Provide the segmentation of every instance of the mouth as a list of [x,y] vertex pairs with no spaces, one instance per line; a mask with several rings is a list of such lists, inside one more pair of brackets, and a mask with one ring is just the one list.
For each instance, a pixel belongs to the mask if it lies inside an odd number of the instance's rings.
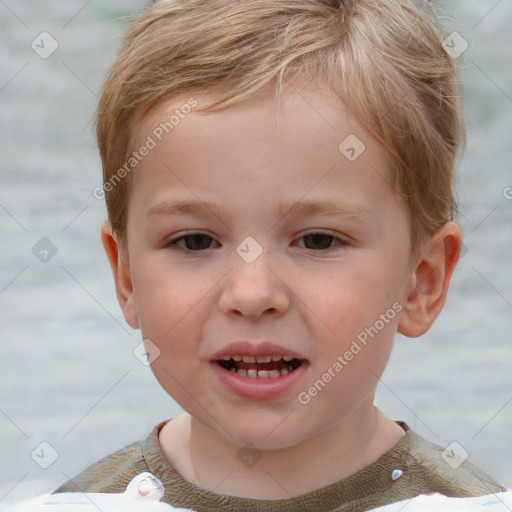
[[267,400],[277,400],[292,393],[295,388],[304,387],[298,384],[305,379],[310,363],[300,352],[269,341],[261,341],[254,343],[242,340],[231,343],[211,356],[210,365],[214,372],[216,379],[221,385],[222,392],[228,391],[246,399],[262,401]]
[[272,354],[272,355],[257,356],[247,355],[227,355],[220,359],[215,361],[219,366],[228,371],[236,374],[242,377],[246,377],[252,379],[277,379],[295,371],[303,364],[304,360],[285,356]]

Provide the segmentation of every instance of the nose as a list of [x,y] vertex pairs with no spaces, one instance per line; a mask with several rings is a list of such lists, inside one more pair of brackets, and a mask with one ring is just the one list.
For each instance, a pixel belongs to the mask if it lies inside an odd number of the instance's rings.
[[229,273],[228,278],[219,300],[220,310],[225,314],[231,316],[242,316],[255,321],[264,317],[280,317],[289,309],[289,291],[285,284],[283,279],[278,273],[268,266],[263,253],[256,261],[249,263],[241,260],[235,262],[235,268]]

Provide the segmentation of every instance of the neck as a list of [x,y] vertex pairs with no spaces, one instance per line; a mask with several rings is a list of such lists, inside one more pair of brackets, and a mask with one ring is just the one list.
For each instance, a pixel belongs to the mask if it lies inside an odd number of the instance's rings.
[[347,420],[316,436],[291,447],[262,451],[243,449],[228,442],[187,414],[182,414],[168,423],[161,432],[160,441],[164,454],[177,471],[190,483],[217,493],[256,499],[284,499],[301,495],[334,483],[351,475],[372,463],[388,451],[404,436],[404,431],[371,404],[361,408]]

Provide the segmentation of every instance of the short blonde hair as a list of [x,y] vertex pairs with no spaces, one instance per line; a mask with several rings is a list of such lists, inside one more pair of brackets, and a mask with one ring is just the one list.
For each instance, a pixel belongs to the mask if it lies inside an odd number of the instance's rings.
[[387,148],[392,158],[392,184],[408,209],[414,248],[453,217],[455,209],[453,193],[454,169],[458,148],[465,135],[461,109],[457,65],[442,47],[440,25],[428,1],[396,0],[157,0],[141,14],[127,31],[117,59],[106,78],[97,112],[97,137],[103,165],[105,196],[109,218],[117,235],[125,239],[127,210],[132,181],[129,175],[112,185],[112,181],[134,151],[132,137],[136,124],[163,100],[177,96],[205,94],[216,99],[196,111],[207,113],[226,109],[249,98],[268,86],[274,86],[278,98],[284,82],[297,78],[305,82],[320,78],[332,88],[376,139]]

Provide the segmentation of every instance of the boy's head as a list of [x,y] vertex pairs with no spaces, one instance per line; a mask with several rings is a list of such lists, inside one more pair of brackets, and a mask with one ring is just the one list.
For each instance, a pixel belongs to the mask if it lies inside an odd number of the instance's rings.
[[[118,59],[105,84],[98,115],[98,135],[105,173],[104,181],[110,224],[104,225],[103,238],[114,272],[118,296],[128,323],[143,330],[153,370],[163,387],[198,421],[233,443],[257,442],[261,448],[286,447],[329,430],[345,420],[357,431],[368,417],[377,381],[385,367],[396,331],[412,337],[425,333],[441,310],[460,248],[460,230],[452,221],[452,171],[462,130],[453,67],[427,17],[408,1],[248,0],[163,0],[152,5],[129,30]],[[293,413],[293,422],[282,422]]]
[[[453,168],[459,143],[464,133],[454,63],[443,49],[432,21],[422,10],[431,8],[427,1],[397,0],[382,1],[368,0],[265,0],[243,1],[161,0],[153,3],[128,30],[117,60],[104,86],[97,119],[97,133],[104,171],[105,196],[110,220],[117,235],[124,239],[132,175],[138,162],[129,159],[138,148],[133,145],[134,129],[143,117],[165,98],[180,96],[193,97],[207,93],[213,100],[195,107],[196,112],[209,112],[235,105],[267,87],[276,87],[277,97],[284,84],[296,79],[303,83],[321,82],[329,85],[370,132],[390,152],[392,185],[401,197],[409,212],[414,247],[452,218],[454,207],[453,190]],[[151,136],[157,141],[169,135],[177,121],[176,117]]]

